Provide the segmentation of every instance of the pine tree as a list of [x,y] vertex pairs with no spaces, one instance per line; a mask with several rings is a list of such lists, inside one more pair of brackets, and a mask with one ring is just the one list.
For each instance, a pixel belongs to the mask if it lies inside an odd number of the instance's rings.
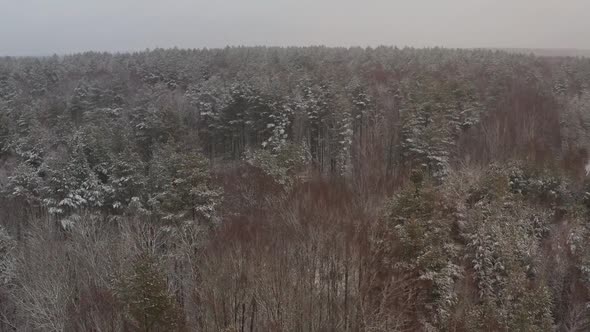
[[165,145],[159,147],[155,152],[151,163],[148,183],[149,195],[148,204],[157,215],[164,220],[174,222],[192,221],[215,222],[216,218],[216,207],[219,203],[222,193],[212,184],[207,160],[197,153],[175,151],[174,145]]
[[178,328],[180,321],[180,317],[177,305],[168,290],[166,280],[159,267],[156,259],[151,254],[142,254],[136,258],[131,271],[115,280],[115,290],[126,311],[128,318],[137,331],[147,332],[154,331],[173,331]]

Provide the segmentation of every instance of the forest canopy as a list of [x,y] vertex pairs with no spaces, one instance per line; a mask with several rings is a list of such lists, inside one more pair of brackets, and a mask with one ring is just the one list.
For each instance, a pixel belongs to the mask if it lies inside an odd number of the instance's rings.
[[0,57],[0,331],[170,331],[174,330],[231,331],[583,331],[590,329],[590,189],[588,181],[590,136],[590,59],[581,57],[546,57],[495,50],[295,47],[230,47],[223,49],[159,49],[119,54],[88,52],[60,57]]

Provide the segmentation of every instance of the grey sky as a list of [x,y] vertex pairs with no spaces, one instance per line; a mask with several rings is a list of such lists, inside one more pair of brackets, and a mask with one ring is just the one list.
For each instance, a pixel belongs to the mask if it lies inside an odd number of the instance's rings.
[[287,45],[372,46],[380,44],[406,46],[559,48],[590,49],[590,0],[330,0],[77,0],[0,0],[0,55],[39,55],[68,53],[88,50],[107,51],[124,51],[158,47],[222,47],[228,45]]

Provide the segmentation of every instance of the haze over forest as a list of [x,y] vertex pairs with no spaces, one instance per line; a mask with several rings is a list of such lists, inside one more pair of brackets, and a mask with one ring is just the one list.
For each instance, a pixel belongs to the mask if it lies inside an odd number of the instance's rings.
[[0,23],[0,55],[40,55],[65,54],[87,51],[135,51],[158,47],[201,48],[220,48],[230,45],[302,46],[315,45],[340,46],[373,46],[384,45],[421,47],[482,48],[590,49],[590,22],[588,18],[590,3],[584,0],[559,1],[555,0],[421,0],[415,1],[393,0],[372,0],[363,2],[351,0],[261,0],[251,1],[229,0],[220,1],[190,0],[113,0],[91,1],[56,0],[51,1],[37,0],[17,1],[3,0],[1,4],[2,16]]

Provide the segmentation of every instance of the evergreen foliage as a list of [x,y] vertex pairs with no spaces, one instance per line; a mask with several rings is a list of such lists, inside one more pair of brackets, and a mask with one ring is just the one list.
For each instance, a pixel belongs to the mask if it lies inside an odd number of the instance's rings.
[[206,50],[158,49],[128,54],[89,53],[41,58],[0,58],[0,330],[103,331],[173,331],[177,330],[242,331],[584,331],[590,330],[590,192],[587,178],[590,171],[590,62],[587,58],[541,57],[489,50],[308,47],[304,48],[232,47]]

